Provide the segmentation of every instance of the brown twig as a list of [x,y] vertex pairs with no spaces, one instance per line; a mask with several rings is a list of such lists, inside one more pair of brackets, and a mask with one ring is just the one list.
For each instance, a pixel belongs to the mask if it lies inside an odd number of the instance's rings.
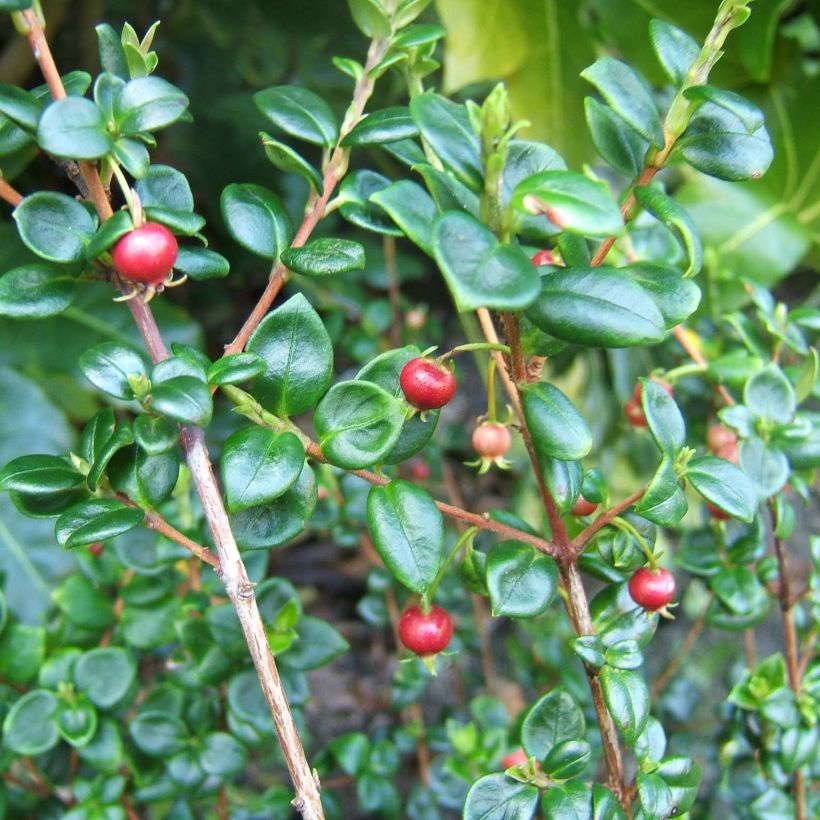
[[602,513],[573,539],[571,546],[576,557],[581,553],[588,542],[596,533],[609,524],[625,510],[634,504],[643,496],[645,489],[640,489],[619,503]]
[[19,192],[0,175],[0,199],[15,207],[20,204],[24,198],[22,194]]
[[[239,553],[211,464],[201,428],[184,425],[180,438],[193,481],[214,539],[219,557],[218,573],[235,608],[265,697],[270,709],[296,794],[292,805],[306,820],[319,820],[324,817],[319,794],[318,778],[309,766],[269,645],[250,581]],[[59,99],[65,97],[65,91],[42,28],[35,14],[29,10],[22,13],[29,26],[28,38],[33,52],[53,97]],[[150,309],[140,298],[130,299],[128,305],[153,361],[158,362],[168,357],[168,352]],[[96,167],[88,162],[80,162],[79,166],[100,219],[104,221],[113,213]]]
[[[303,219],[290,245],[295,248],[303,246],[324,214],[329,200],[347,170],[349,150],[339,144],[360,119],[374,88],[374,81],[370,72],[383,58],[391,41],[390,37],[374,40],[371,44],[364,69],[354,88],[352,103],[340,131],[339,137],[323,174],[323,187],[320,194],[315,193],[309,198]],[[264,317],[284,284],[288,269],[278,261],[271,270],[266,288],[236,336],[224,349],[224,355],[236,354],[242,350],[255,329]]]

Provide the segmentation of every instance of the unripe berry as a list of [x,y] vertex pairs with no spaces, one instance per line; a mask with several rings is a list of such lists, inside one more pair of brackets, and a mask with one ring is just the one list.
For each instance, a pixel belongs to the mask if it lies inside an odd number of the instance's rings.
[[706,443],[709,450],[716,453],[722,448],[728,445],[737,444],[737,435],[722,425],[720,424],[714,424],[708,428],[706,436]]
[[163,284],[172,270],[178,255],[178,242],[169,229],[159,223],[147,222],[127,234],[117,241],[112,250],[112,259],[113,265],[118,274],[128,280],[155,287]]
[[512,442],[512,438],[508,427],[495,422],[485,422],[477,427],[472,434],[472,444],[476,451],[481,457],[493,460],[502,457],[508,452]]
[[581,517],[591,515],[597,508],[597,504],[587,500],[582,494],[576,502],[571,511],[572,516]]
[[447,367],[427,358],[418,357],[408,362],[401,371],[400,378],[400,385],[408,402],[413,406],[421,411],[441,408],[451,400],[456,390],[456,381],[454,373]]
[[[635,386],[631,397],[624,407],[625,414],[630,424],[635,427],[646,427],[647,423],[642,404],[642,386],[639,381]],[[671,396],[673,395],[673,388],[668,383],[655,379],[655,383],[659,385]]]
[[535,266],[543,266],[555,264],[555,258],[552,251],[548,250],[540,250],[533,255],[532,262]]

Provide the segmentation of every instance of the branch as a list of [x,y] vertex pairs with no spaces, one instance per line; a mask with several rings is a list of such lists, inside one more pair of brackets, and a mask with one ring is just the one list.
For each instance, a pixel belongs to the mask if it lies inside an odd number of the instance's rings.
[[15,208],[24,198],[22,194],[19,192],[4,179],[0,172],[0,198]]
[[[366,104],[373,92],[374,84],[370,72],[383,58],[391,42],[391,37],[372,41],[364,69],[354,88],[352,103],[341,129],[337,142],[323,175],[323,187],[320,195],[312,194],[308,201],[302,222],[290,246],[296,248],[303,246],[320,220],[324,216],[328,201],[347,170],[349,149],[341,147],[341,142],[360,119]],[[224,355],[230,355],[242,351],[253,332],[265,316],[286,280],[288,271],[284,264],[277,262],[271,271],[267,286],[242,327],[234,339],[224,347]]]
[[[267,702],[276,726],[278,737],[297,793],[292,805],[307,820],[321,820],[324,816],[319,795],[318,778],[309,766],[276,666],[254,595],[253,586],[248,577],[234,538],[205,444],[203,430],[192,426],[183,426],[180,437],[188,466],[207,521],[212,532],[219,557],[218,573],[235,608]],[[22,13],[29,26],[28,39],[53,97],[59,99],[65,97],[65,91],[42,28],[34,13],[29,10]],[[140,298],[129,300],[129,307],[153,361],[157,362],[168,358],[168,352],[150,309]],[[108,219],[113,213],[96,167],[89,162],[80,162],[79,166],[101,221]]]
[[592,537],[599,531],[625,510],[634,504],[643,496],[645,488],[637,491],[625,499],[598,516],[594,521],[577,535],[570,545],[576,558],[579,555]]

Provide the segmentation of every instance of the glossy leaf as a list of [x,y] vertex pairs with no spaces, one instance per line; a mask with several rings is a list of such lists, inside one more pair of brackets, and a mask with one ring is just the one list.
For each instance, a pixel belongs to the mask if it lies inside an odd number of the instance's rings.
[[790,470],[790,464],[786,454],[776,446],[766,443],[755,436],[741,442],[739,453],[739,464],[743,471],[753,482],[761,499],[773,496],[785,486],[789,478]]
[[335,116],[325,101],[314,92],[298,86],[277,86],[256,93],[253,98],[257,108],[279,128],[286,133],[308,142],[324,146],[330,146],[336,141],[338,134],[338,127]]
[[102,391],[117,398],[128,400],[135,398],[131,383],[131,378],[147,378],[147,370],[144,360],[135,350],[115,342],[105,342],[84,352],[80,358],[80,368],[88,381]]
[[130,213],[126,210],[114,212],[113,216],[103,222],[85,247],[85,259],[90,260],[95,259],[112,246],[121,237],[133,230],[133,223]]
[[546,456],[541,456],[539,460],[542,476],[561,513],[565,514],[570,511],[580,496],[583,480],[583,467],[579,461],[564,461]]
[[279,198],[271,191],[259,185],[234,183],[224,188],[221,198],[221,212],[229,232],[236,242],[251,252],[268,259],[276,259],[289,244],[292,234],[290,219]]
[[417,184],[408,180],[400,180],[373,194],[369,200],[387,212],[404,234],[428,255],[433,256],[432,241],[432,227],[437,214],[435,201]]
[[648,426],[651,433],[661,451],[674,456],[681,450],[685,443],[686,430],[684,420],[678,407],[674,400],[661,385],[653,380],[642,378],[640,382],[642,386],[641,391],[641,402]]
[[81,97],[69,96],[50,103],[40,119],[37,130],[37,139],[43,150],[56,156],[71,159],[96,159],[110,152],[113,146],[113,141],[106,129],[102,113],[92,101]]
[[646,154],[650,143],[623,120],[613,109],[589,96],[585,100],[585,110],[587,125],[593,144],[601,157],[614,168],[631,178],[636,178],[642,171]]
[[127,650],[119,647],[92,648],[82,655],[74,665],[72,674],[74,682],[78,690],[85,693],[93,705],[103,709],[110,709],[124,699],[136,677],[136,665],[132,654]]
[[512,818],[519,820],[528,820],[533,816],[538,802],[539,792],[535,786],[517,782],[503,774],[491,774],[481,778],[474,783],[468,792],[462,815],[465,820],[508,820]]
[[298,173],[308,181],[316,191],[321,192],[323,188],[323,179],[319,171],[315,168],[290,146],[273,138],[264,132],[260,132],[259,136],[267,157],[276,168],[287,173]]
[[293,272],[311,276],[320,276],[337,274],[355,270],[362,270],[365,266],[365,255],[364,248],[359,242],[343,239],[317,238],[308,241],[304,246],[285,249],[282,253],[282,262]]
[[499,244],[492,232],[470,215],[462,212],[448,211],[438,217],[433,226],[432,246],[435,258],[453,294],[458,310],[462,312],[484,307],[506,310],[522,309],[529,305],[538,293],[539,282],[536,270],[519,246],[508,244]]
[[203,281],[227,276],[230,270],[230,263],[224,256],[206,248],[188,247],[182,246],[179,250],[174,266],[175,269],[184,274],[194,281]]
[[[590,346],[623,347],[656,343],[664,337],[664,320],[653,299],[626,274],[614,268],[601,266],[593,269],[566,269],[547,274],[541,279],[541,293],[527,312],[527,316],[537,327],[561,339]],[[595,316],[595,322],[590,322],[589,316]]]
[[595,86],[602,96],[618,115],[641,135],[657,147],[662,147],[664,143],[664,135],[659,113],[647,83],[636,71],[626,64],[611,57],[601,57],[593,65],[581,72],[581,76]]
[[636,512],[659,526],[672,527],[679,523],[688,510],[688,504],[670,454],[665,453],[661,462],[646,491],[636,506]]
[[794,389],[780,368],[775,364],[769,364],[752,375],[747,382],[744,389],[744,403],[755,416],[776,423],[787,423],[792,420],[796,407],[796,398]]
[[337,199],[341,215],[351,223],[367,230],[391,236],[402,236],[402,231],[396,227],[380,207],[371,202],[371,197],[391,185],[391,181],[382,175],[367,169],[363,169],[349,173],[342,182]]
[[0,114],[4,115],[21,127],[30,132],[36,131],[38,121],[43,111],[44,107],[40,100],[31,92],[8,83],[2,82],[0,86]]
[[376,111],[368,115],[363,119],[346,135],[341,144],[345,146],[352,146],[387,143],[418,136],[419,130],[406,107],[392,107]]
[[663,20],[653,19],[649,25],[650,38],[657,57],[669,79],[677,86],[682,85],[689,69],[699,55],[701,46],[689,35],[679,28]]
[[213,411],[213,401],[207,385],[199,379],[193,376],[182,375],[168,380],[152,388],[150,405],[152,410],[182,423],[188,423],[200,426],[207,426],[211,419]]
[[544,760],[542,765],[545,772],[554,780],[563,781],[578,776],[584,771],[591,756],[591,748],[585,740],[575,739],[561,742],[552,748]]
[[662,316],[666,327],[671,328],[681,323],[696,311],[701,299],[701,290],[692,280],[684,278],[676,269],[647,262],[638,262],[618,269],[625,273],[651,297]]
[[70,508],[59,516],[55,524],[55,536],[60,545],[69,549],[109,539],[126,532],[142,523],[144,515],[142,510],[129,507],[113,499],[92,499],[80,503]]
[[80,203],[65,194],[41,191],[27,197],[14,209],[13,216],[17,224],[20,237],[29,249],[42,258],[54,262],[77,262],[83,259],[85,246],[94,234],[96,227],[95,219]]
[[114,118],[120,133],[130,135],[158,130],[174,123],[181,117],[188,105],[188,98],[182,91],[162,78],[145,76],[128,81],[115,100],[114,109]]
[[182,749],[188,738],[188,732],[183,722],[173,715],[158,711],[149,710],[140,713],[130,722],[129,727],[130,734],[138,748],[145,754],[155,757],[167,757]]
[[650,700],[649,691],[640,673],[634,671],[618,669],[606,665],[600,672],[600,679],[606,704],[626,744],[632,746],[645,727],[649,714]]
[[486,581],[494,616],[523,617],[534,617],[542,612],[550,605],[557,591],[558,581],[558,570],[555,561],[529,545],[514,541],[505,541],[497,544],[490,550],[486,565]]
[[686,468],[685,476],[695,489],[708,501],[726,513],[743,521],[751,522],[756,512],[758,501],[758,495],[755,487],[743,471],[730,462],[713,456],[703,456],[691,460]]
[[223,484],[229,511],[235,512],[272,501],[287,491],[295,482],[301,473],[304,463],[304,450],[300,441],[293,433],[286,432],[278,433],[255,425],[237,430],[225,441],[221,462]]
[[522,403],[527,424],[531,432],[537,452],[553,458],[568,461],[579,460],[590,452],[592,445],[592,434],[585,420],[572,402],[563,392],[553,385],[545,382],[534,383],[521,388]]
[[265,361],[266,369],[254,382],[252,391],[266,408],[280,415],[294,415],[305,411],[314,405],[326,390],[332,376],[333,352],[330,338],[320,317],[302,294],[296,294],[265,317],[254,332],[247,344],[247,350],[258,355]]
[[135,189],[139,195],[141,204],[145,207],[159,207],[174,211],[192,212],[194,208],[194,201],[190,186],[185,176],[177,170],[169,166],[159,164],[152,166],[146,176],[136,182]]
[[442,558],[443,546],[443,521],[442,516],[429,494],[420,488],[406,481],[396,480],[382,487],[373,487],[368,494],[367,505],[368,524],[376,547],[384,563],[399,581],[414,592],[423,593],[430,587],[437,575]]
[[526,715],[521,731],[522,744],[527,754],[542,761],[558,745],[568,740],[581,739],[585,736],[586,727],[583,713],[573,697],[565,688],[559,686],[554,688],[536,702]]
[[207,377],[209,384],[219,385],[240,383],[254,378],[265,372],[266,365],[263,359],[255,353],[245,352],[224,356],[212,364],[207,371]]
[[305,671],[315,669],[325,665],[340,655],[349,650],[350,646],[338,631],[325,621],[303,614],[299,619],[296,629],[297,637],[289,649],[276,658],[285,666]]
[[36,689],[24,695],[14,703],[6,715],[3,725],[3,741],[5,746],[16,754],[30,756],[42,754],[55,746],[59,739],[59,732],[55,718],[58,707],[58,700],[51,691]]

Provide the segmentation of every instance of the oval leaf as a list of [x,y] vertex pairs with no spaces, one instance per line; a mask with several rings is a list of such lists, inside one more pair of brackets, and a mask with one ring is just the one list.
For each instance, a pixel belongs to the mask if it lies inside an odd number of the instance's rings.
[[493,546],[488,556],[486,566],[486,579],[494,616],[533,617],[544,611],[552,602],[558,587],[558,571],[556,563],[552,558],[537,551],[534,547],[514,541],[504,541]]
[[276,259],[284,248],[288,246],[292,233],[292,226],[288,214],[278,197],[271,191],[259,185],[234,183],[226,187],[221,195],[221,212],[229,232],[236,242],[251,252],[268,259]]
[[541,382],[521,387],[522,403],[527,424],[530,429],[537,452],[563,461],[573,461],[584,457],[590,452],[592,444],[592,434],[586,422],[569,398],[555,386],[547,383]]

